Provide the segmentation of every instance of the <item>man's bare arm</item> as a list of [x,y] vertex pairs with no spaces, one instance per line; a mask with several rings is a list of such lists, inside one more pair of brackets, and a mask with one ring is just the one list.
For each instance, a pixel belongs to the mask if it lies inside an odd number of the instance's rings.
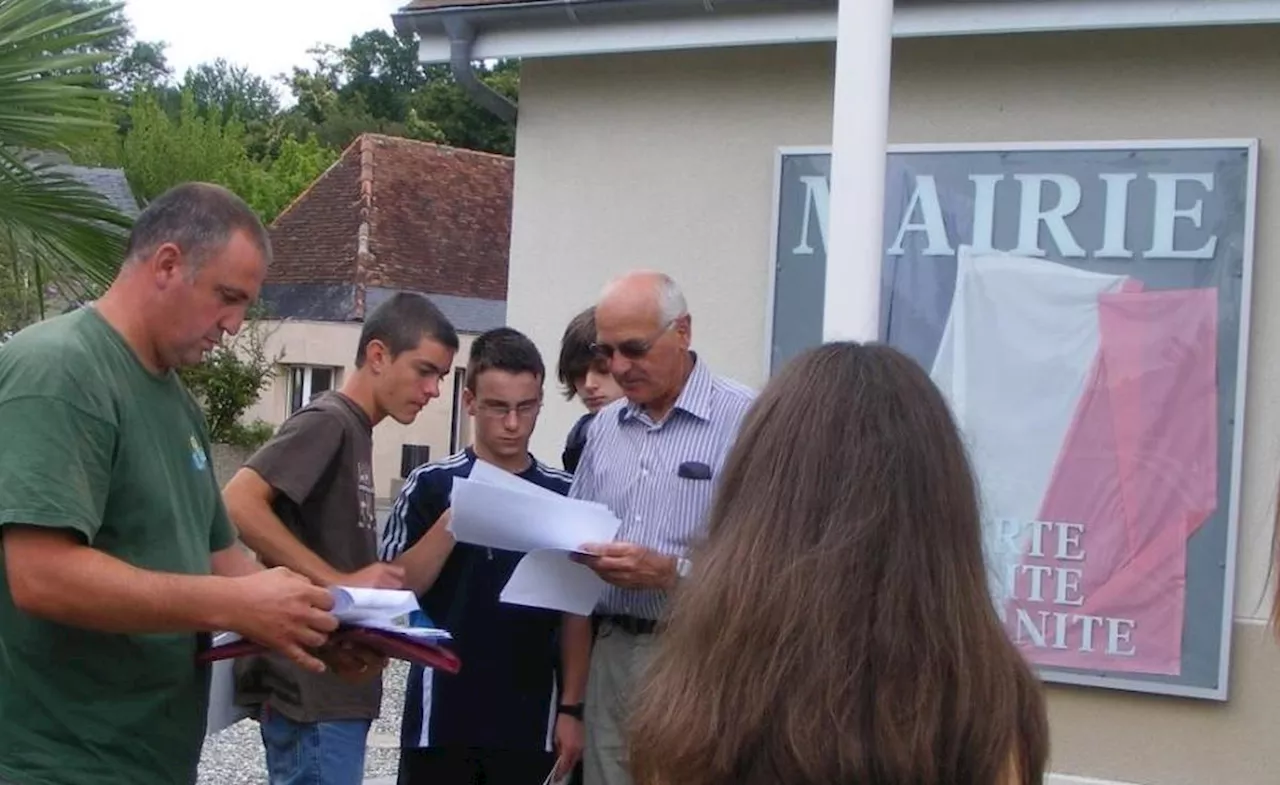
[[271,508],[277,491],[253,470],[245,466],[236,473],[223,491],[223,498],[230,518],[245,543],[267,563],[286,567],[305,576],[320,586],[345,585],[397,589],[402,587],[402,576],[399,569],[378,562],[356,573],[346,574],[335,569],[292,534]]
[[340,574],[296,538],[276,515],[271,507],[276,491],[259,474],[247,467],[241,467],[223,490],[223,497],[229,517],[245,543],[268,564],[284,566],[307,577],[317,584],[327,586],[342,582]]
[[232,584],[222,577],[177,575],[142,570],[78,542],[70,532],[33,527],[8,525],[1,532],[7,576],[14,605],[24,612],[67,625],[114,633],[136,633],[216,630],[227,626],[227,611],[237,602]]
[[416,543],[393,560],[392,564],[404,568],[404,586],[420,596],[426,593],[434,583],[453,549],[455,541],[447,526],[450,516],[450,511],[446,510],[429,530]]
[[169,574],[141,569],[81,543],[71,532],[30,526],[6,525],[0,532],[10,593],[16,607],[24,613],[61,624],[103,632],[124,634],[231,630],[276,649],[312,670],[323,670],[323,664],[304,650],[322,645],[338,623],[329,612],[333,601],[327,592],[286,570],[265,571],[241,578]]
[[226,577],[241,577],[262,571],[264,568],[244,546],[238,542],[221,551],[214,552],[211,557],[212,571],[214,575]]

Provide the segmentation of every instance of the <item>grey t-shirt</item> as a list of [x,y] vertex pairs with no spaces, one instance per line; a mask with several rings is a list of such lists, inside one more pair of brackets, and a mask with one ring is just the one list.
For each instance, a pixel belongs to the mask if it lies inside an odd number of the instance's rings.
[[[278,492],[272,509],[299,540],[339,572],[354,572],[377,560],[376,510],[372,468],[372,422],[362,408],[338,392],[326,392],[292,415],[269,442],[246,463]],[[310,674],[274,653],[237,662],[237,701],[244,706],[265,706],[296,722],[377,718],[381,704],[381,682],[352,685],[331,674]]]

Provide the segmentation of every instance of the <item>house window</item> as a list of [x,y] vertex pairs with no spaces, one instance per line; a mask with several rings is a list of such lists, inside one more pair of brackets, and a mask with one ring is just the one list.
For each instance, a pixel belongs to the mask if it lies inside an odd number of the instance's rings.
[[306,405],[317,395],[337,387],[340,368],[321,366],[287,366],[289,371],[289,401],[288,414],[292,414]]
[[463,391],[466,385],[466,367],[457,367],[454,371],[454,380],[452,400],[452,425],[450,441],[450,454],[455,453],[469,442],[468,416],[463,403]]

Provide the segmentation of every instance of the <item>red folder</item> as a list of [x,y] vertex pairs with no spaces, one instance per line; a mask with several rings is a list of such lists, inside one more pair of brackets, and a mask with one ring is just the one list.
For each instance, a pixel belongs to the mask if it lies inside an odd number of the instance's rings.
[[[453,674],[460,670],[461,662],[456,654],[434,642],[425,639],[402,635],[386,629],[342,625],[330,637],[330,641],[335,643],[348,642],[359,644],[392,658],[403,660],[429,668]],[[261,644],[245,639],[240,639],[229,643],[209,648],[197,654],[197,661],[201,664],[266,653],[268,649]]]

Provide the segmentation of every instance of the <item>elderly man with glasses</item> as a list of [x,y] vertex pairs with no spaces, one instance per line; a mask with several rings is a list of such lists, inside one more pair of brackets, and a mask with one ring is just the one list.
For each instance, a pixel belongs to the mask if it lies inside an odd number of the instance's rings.
[[599,630],[591,659],[586,708],[587,743],[584,758],[584,785],[628,785],[624,731],[633,680],[643,670],[653,643],[653,632],[669,591],[694,568],[685,553],[702,533],[722,465],[755,394],[750,389],[714,374],[691,349],[692,321],[683,295],[674,280],[661,273],[643,271],[630,273],[606,286],[596,306],[596,353],[604,360],[626,396],[602,410],[593,422],[569,495],[606,504],[623,522],[614,543],[583,544],[593,555],[580,558],[610,584],[597,608]]

